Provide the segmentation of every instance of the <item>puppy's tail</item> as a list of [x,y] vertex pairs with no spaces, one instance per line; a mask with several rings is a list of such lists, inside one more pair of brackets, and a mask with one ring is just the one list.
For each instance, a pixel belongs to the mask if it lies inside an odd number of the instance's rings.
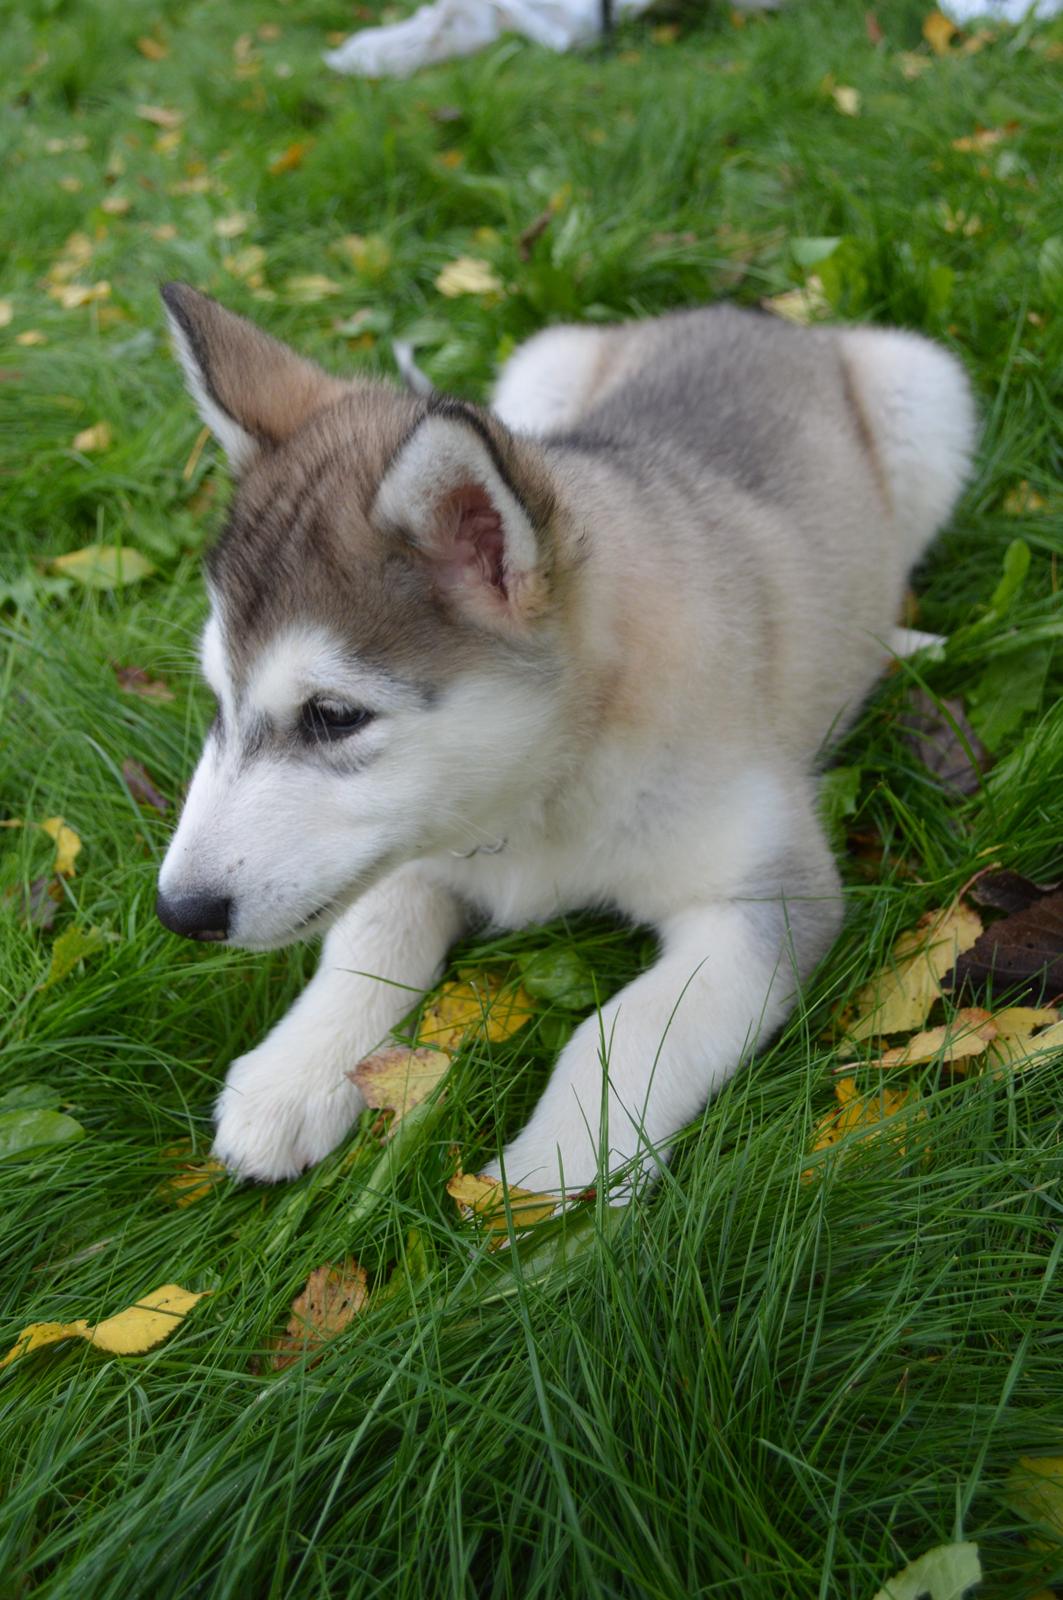
[[848,371],[854,404],[860,410],[869,448],[876,460],[899,529],[915,560],[951,512],[968,477],[977,434],[977,415],[967,376],[959,362],[943,348],[922,337],[898,330],[855,328],[842,332],[843,359]]
[[414,356],[414,347],[409,341],[396,339],[391,343],[397,369],[408,389],[419,396],[432,397],[437,391],[428,376],[417,366]]

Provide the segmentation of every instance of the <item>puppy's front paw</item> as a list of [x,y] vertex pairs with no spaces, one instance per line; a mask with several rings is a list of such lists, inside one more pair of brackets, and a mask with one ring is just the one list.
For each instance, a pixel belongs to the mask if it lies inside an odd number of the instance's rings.
[[290,1049],[269,1041],[233,1062],[215,1108],[214,1155],[238,1177],[262,1181],[289,1180],[322,1159],[342,1140],[365,1103],[360,1093],[341,1073],[325,1078],[295,1060]]

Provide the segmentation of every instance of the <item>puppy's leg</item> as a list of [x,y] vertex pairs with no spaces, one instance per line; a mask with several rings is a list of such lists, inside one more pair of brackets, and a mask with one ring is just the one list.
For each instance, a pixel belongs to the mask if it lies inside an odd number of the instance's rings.
[[672,1138],[734,1072],[746,1054],[780,1027],[794,1003],[796,987],[832,943],[842,917],[837,871],[813,819],[807,819],[805,848],[791,856],[744,898],[688,905],[660,923],[662,951],[656,964],[580,1025],[562,1054],[529,1124],[488,1172],[534,1190],[577,1192],[596,1182],[604,1131],[606,1171],[614,1171],[641,1156],[642,1171],[651,1172]]
[[464,912],[450,892],[428,881],[417,869],[407,868],[384,881],[355,904],[326,936],[319,970],[300,997],[260,1046],[232,1063],[216,1107],[215,1154],[238,1176],[263,1180],[288,1179],[321,1159],[341,1141],[364,1104],[361,1095],[345,1074],[380,1043],[434,981],[450,945],[463,930]]

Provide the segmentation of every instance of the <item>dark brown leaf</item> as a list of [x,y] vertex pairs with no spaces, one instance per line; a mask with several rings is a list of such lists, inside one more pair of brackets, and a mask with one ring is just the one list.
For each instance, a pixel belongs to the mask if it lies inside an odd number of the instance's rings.
[[883,43],[884,37],[883,31],[873,10],[868,10],[865,14],[865,27],[868,40],[874,47]]
[[1035,1004],[1063,993],[1063,890],[1046,895],[988,927],[970,949],[959,957],[953,971],[943,982],[955,992],[965,989],[981,992],[991,985],[995,995],[1021,996]]
[[939,700],[922,689],[910,695],[909,704],[901,719],[909,744],[929,771],[947,791],[965,797],[976,793],[981,786],[981,778],[993,759],[966,718],[962,702],[958,698]]
[[554,213],[552,208],[548,207],[525,227],[519,236],[518,243],[518,248],[521,260],[526,261],[530,260],[531,250],[533,245],[549,226],[553,219]]
[[169,809],[169,801],[161,794],[150,775],[142,764],[125,758],[122,763],[122,775],[131,795],[139,804],[148,806],[160,812],[164,812]]
[[48,932],[52,927],[64,892],[57,879],[48,874],[33,880],[28,886],[16,885],[7,891],[6,899],[18,901],[21,916],[26,925]]
[[1038,901],[1051,894],[1062,886],[1059,881],[1046,884],[1039,884],[1014,871],[1004,869],[987,873],[973,882],[967,892],[968,897],[980,905],[1010,914],[1023,911]]

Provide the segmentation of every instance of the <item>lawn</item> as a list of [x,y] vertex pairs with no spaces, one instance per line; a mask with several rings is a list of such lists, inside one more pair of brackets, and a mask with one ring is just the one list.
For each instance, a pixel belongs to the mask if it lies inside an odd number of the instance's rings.
[[[206,1292],[166,1341],[143,1355],[112,1356],[78,1339],[20,1356],[0,1373],[0,1594],[39,1597],[422,1595],[866,1600],[907,1561],[944,1540],[977,1540],[989,1596],[1028,1597],[1063,1582],[1063,1549],[1031,1531],[1013,1489],[1018,1458],[1063,1455],[1063,1201],[1060,1134],[1063,1052],[1026,1071],[950,1073],[938,1059],[898,1074],[911,1099],[903,1133],[809,1156],[832,1097],[837,1011],[886,962],[893,940],[994,861],[1046,882],[1063,875],[1060,559],[1063,539],[1063,23],[925,41],[924,6],[797,0],[783,15],[740,19],[721,4],[623,26],[611,52],[559,58],[517,40],[401,84],[337,79],[319,63],[328,32],[351,26],[350,7],[243,0],[29,0],[5,18],[1,110],[5,263],[0,271],[0,818],[29,824],[0,831],[0,1090],[41,1085],[86,1136],[2,1162],[1,1355],[29,1322],[105,1319],[167,1282]],[[436,384],[478,398],[513,344],[551,320],[631,318],[724,296],[751,306],[806,285],[811,313],[916,327],[947,342],[969,367],[985,423],[974,481],[913,587],[912,618],[950,642],[887,678],[838,752],[828,795],[848,887],[847,927],[784,1034],[738,1075],[683,1138],[669,1175],[626,1212],[597,1201],[506,1251],[492,1251],[445,1190],[459,1162],[475,1173],[522,1121],[573,1023],[650,957],[652,939],[597,918],[465,943],[448,977],[484,972],[508,983],[546,951],[534,1017],[508,1040],[475,1039],[457,1056],[446,1091],[385,1147],[373,1116],[315,1172],[275,1189],[166,1182],[209,1150],[211,1098],[228,1061],[260,1039],[311,969],[312,951],[259,956],[182,944],[154,920],[154,877],[210,711],[193,664],[204,609],[200,554],[223,518],[227,473],[194,414],[163,336],[157,283],[175,276],[202,286],[338,370],[392,372],[391,338],[408,337]],[[968,797],[934,781],[904,730],[905,701],[916,685],[963,704],[994,760]],[[314,1356],[275,1368],[272,1349],[310,1272],[353,1256],[365,1271],[369,1303]],[[97,542],[139,552],[154,570],[113,587],[88,587],[53,559]],[[446,296],[436,280],[460,256],[487,264],[498,289]],[[58,816],[83,842],[71,876],[52,877],[55,842],[34,824]]]

